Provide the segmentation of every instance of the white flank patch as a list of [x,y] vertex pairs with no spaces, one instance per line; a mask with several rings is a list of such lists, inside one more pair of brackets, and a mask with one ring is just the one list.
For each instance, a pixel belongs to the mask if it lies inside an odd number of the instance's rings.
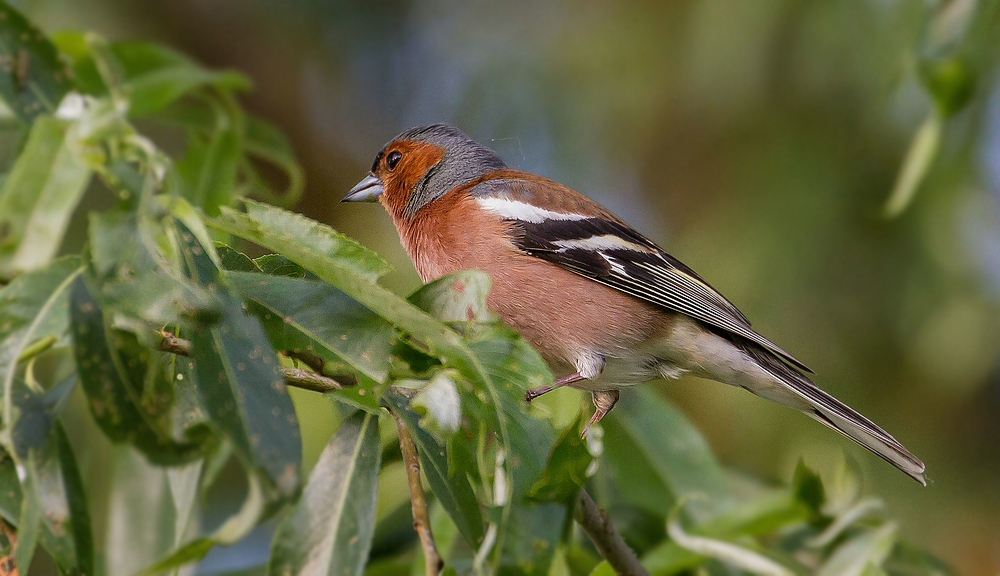
[[535,224],[539,224],[547,220],[584,220],[592,217],[574,213],[562,213],[542,208],[523,202],[500,197],[486,197],[476,199],[480,206],[492,213],[507,219],[513,219]]
[[608,249],[622,249],[645,253],[650,253],[649,248],[628,241],[614,234],[606,234],[608,235],[592,236],[587,238],[562,240],[552,242],[564,250],[573,249],[584,249],[596,251]]

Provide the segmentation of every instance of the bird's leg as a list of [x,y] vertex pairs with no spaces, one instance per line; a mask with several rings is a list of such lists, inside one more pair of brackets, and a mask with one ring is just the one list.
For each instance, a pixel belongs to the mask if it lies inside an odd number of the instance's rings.
[[536,398],[557,388],[577,382],[585,379],[579,373],[575,373],[558,379],[551,385],[529,390],[525,392],[525,401],[529,403]]
[[587,425],[585,426],[581,436],[585,439],[590,426],[599,423],[611,410],[618,401],[620,394],[616,388],[611,390],[593,391],[592,396],[595,407],[595,412]]

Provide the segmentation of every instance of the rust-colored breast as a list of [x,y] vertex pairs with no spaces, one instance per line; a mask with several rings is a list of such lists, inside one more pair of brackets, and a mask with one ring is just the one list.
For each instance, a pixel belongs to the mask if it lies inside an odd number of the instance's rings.
[[664,330],[672,317],[657,307],[572,273],[560,267],[517,250],[508,238],[509,224],[482,210],[464,189],[453,191],[424,208],[410,221],[399,226],[401,240],[422,279],[428,281],[457,270],[480,269],[491,275],[493,286],[487,302],[489,307],[536,348],[558,374],[572,372],[573,361],[582,353],[595,352],[606,355],[633,348],[639,343]]

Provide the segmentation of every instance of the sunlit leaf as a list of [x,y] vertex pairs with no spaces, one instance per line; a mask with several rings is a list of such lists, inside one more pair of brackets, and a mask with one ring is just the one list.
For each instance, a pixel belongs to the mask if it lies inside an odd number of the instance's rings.
[[752,550],[721,540],[689,533],[681,525],[679,507],[669,515],[668,521],[668,533],[671,539],[680,546],[697,554],[713,558],[740,569],[763,576],[794,576],[794,572],[770,558]]
[[[327,280],[316,267],[322,268],[328,275],[339,270],[349,271],[359,279],[374,280],[389,270],[389,266],[380,256],[327,226],[295,213],[251,201],[244,201],[246,214],[223,208],[221,217],[209,223],[214,226],[264,246],[289,258]],[[357,296],[353,291],[335,282],[330,282],[352,296]],[[363,284],[356,288],[361,291]],[[345,278],[342,283],[350,281]]]
[[[71,124],[51,117],[40,117],[35,122],[24,149],[17,159],[0,192],[0,278],[9,278],[18,273],[45,265],[56,253],[64,235],[70,216],[75,209],[90,178],[90,171],[76,156],[67,137]],[[6,9],[0,5],[0,14]]]
[[375,523],[375,505],[381,453],[377,417],[358,411],[345,421],[324,450],[310,477],[300,501],[279,526],[274,538],[268,574],[281,576],[287,574],[314,575],[361,576],[367,561]]

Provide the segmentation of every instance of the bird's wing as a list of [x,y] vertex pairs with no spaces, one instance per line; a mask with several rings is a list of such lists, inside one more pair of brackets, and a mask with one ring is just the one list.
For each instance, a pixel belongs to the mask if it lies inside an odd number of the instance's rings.
[[809,368],[789,354],[752,330],[750,322],[737,308],[691,269],[670,255],[595,202],[556,182],[528,174],[518,177],[508,171],[502,178],[481,182],[470,190],[470,195],[485,209],[512,223],[512,241],[522,251],[558,265],[575,273],[670,310],[685,314],[710,326],[741,337],[763,347],[797,368],[810,372]]

